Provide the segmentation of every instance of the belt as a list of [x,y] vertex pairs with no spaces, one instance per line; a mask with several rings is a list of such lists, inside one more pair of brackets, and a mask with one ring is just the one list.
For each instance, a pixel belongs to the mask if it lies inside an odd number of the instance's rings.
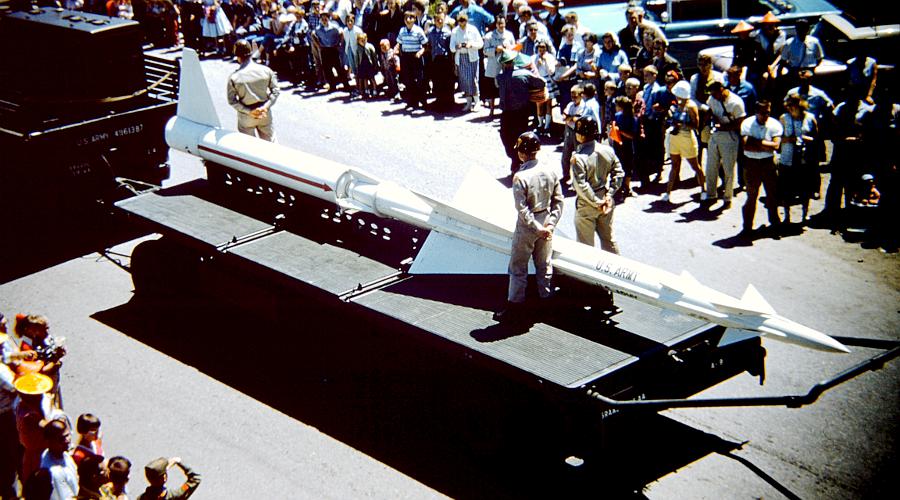
[[245,104],[243,105],[251,109],[255,109],[263,106],[268,101],[259,101],[259,102],[251,104]]
[[537,214],[546,212],[550,209],[544,208],[546,209],[534,210],[533,209],[533,214]]

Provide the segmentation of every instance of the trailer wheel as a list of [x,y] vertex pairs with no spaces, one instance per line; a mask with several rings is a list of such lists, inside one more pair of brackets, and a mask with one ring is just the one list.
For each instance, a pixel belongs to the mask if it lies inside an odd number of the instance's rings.
[[133,286],[136,294],[144,296],[169,296],[187,293],[194,288],[200,259],[196,252],[185,246],[176,244],[163,238],[156,240],[145,241],[136,246],[131,257],[131,270]]

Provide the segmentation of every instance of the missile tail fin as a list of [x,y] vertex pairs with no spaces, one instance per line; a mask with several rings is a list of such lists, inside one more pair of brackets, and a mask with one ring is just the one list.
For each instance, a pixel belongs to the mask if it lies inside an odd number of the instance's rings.
[[721,338],[718,344],[718,347],[723,347],[752,338],[759,337],[761,333],[735,328],[727,328]]
[[509,256],[488,248],[448,235],[433,230],[427,238],[409,270],[410,274],[479,274],[483,275],[506,274],[509,260]]
[[193,49],[185,48],[182,56],[178,106],[177,107],[177,115],[199,124],[215,127],[222,127],[213,103],[207,83],[202,70],[197,52]]
[[747,305],[749,309],[756,310],[768,314],[775,314],[775,310],[752,284],[749,283],[741,299],[741,302]]

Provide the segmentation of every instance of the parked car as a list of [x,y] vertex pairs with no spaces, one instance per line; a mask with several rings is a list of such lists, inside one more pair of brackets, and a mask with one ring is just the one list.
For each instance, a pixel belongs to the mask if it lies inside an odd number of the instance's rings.
[[[875,58],[878,63],[878,86],[882,88],[893,88],[893,81],[896,76],[897,44],[900,33],[900,23],[889,23],[892,15],[894,21],[898,17],[890,12],[880,18],[868,18],[869,22],[882,23],[868,26],[854,24],[849,13],[845,15],[824,14],[812,30],[812,34],[818,38],[823,47],[826,59],[815,69],[815,85],[833,96],[841,96],[845,79],[846,61],[857,56],[866,56]],[[733,53],[733,45],[729,45],[705,49],[701,51],[712,57],[715,70],[723,71],[732,65]]]
[[[794,22],[802,18],[808,19],[813,26],[823,14],[839,14],[839,10],[830,2],[823,0],[643,0],[638,3],[646,9],[645,18],[659,25],[670,43],[669,53],[681,63],[683,70],[689,74],[695,72],[697,56],[702,49],[730,44],[736,37],[730,31],[742,20],[756,21],[770,11],[781,19],[791,34]],[[592,2],[582,5],[579,0],[572,0],[562,9],[563,13],[573,11],[578,14],[580,22],[596,33],[617,32],[625,26],[625,12],[629,3],[602,3]]]

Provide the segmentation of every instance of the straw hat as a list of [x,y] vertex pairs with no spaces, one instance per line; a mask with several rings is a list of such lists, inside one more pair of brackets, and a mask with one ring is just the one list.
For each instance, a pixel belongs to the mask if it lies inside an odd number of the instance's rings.
[[731,34],[735,34],[753,31],[754,27],[750,24],[742,20],[731,30]]
[[779,24],[780,20],[770,10],[759,22],[758,24]]

